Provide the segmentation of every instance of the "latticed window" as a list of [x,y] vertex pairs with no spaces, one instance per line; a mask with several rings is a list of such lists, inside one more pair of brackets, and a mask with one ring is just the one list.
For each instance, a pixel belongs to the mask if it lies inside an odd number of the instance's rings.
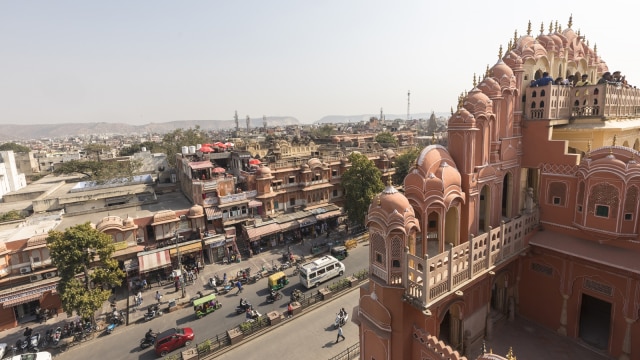
[[392,237],[391,246],[392,267],[400,267],[400,264],[402,257],[404,247],[404,243],[401,237],[397,236]]
[[549,185],[548,199],[547,202],[554,205],[565,206],[567,188],[566,184],[562,182],[551,182]]
[[605,216],[603,213],[605,207],[607,206],[606,217],[617,218],[617,212],[619,201],[619,194],[617,189],[609,184],[603,183],[594,186],[589,195],[589,210],[594,213],[598,210],[598,216]]
[[384,239],[382,235],[378,233],[372,233],[371,236],[371,244],[373,249],[373,253],[377,255],[370,261],[374,261],[378,265],[386,269],[386,250],[385,243]]
[[635,213],[638,199],[638,188],[635,186],[633,186],[629,188],[628,187],[627,192],[625,198],[624,212],[626,217],[626,214],[633,214]]

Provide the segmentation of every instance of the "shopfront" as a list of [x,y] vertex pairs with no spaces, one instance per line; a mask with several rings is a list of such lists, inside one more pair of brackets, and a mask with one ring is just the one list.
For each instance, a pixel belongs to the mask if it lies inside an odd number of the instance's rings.
[[226,254],[225,243],[226,245],[226,238],[225,234],[215,234],[215,235],[204,238],[204,244],[203,253],[208,264],[212,264],[222,262]]
[[58,313],[61,308],[61,302],[59,296],[56,291],[57,281],[34,287],[26,285],[16,287],[19,289],[13,289],[9,291],[5,291],[0,294],[0,302],[3,306],[0,310],[0,330],[10,329],[22,323],[33,321],[36,319],[36,310],[46,309],[54,313]]
[[160,249],[138,253],[138,267],[140,279],[132,278],[129,279],[129,287],[131,291],[136,289],[138,281],[143,278],[147,279],[148,282],[160,279],[165,280],[170,272],[172,267],[170,253],[167,248],[162,248]]
[[[172,259],[172,263],[177,266],[173,267],[177,269],[178,261],[179,260],[183,268],[187,269],[191,269],[197,266],[201,268],[204,263],[202,256],[202,241],[198,239],[198,240],[187,241],[179,244],[177,248],[174,246],[169,248],[169,252]],[[178,254],[180,255],[180,259],[178,259]]]
[[298,220],[300,227],[301,236],[306,237],[313,236],[314,234],[314,226],[317,222],[317,220],[315,216],[309,216]]
[[246,228],[245,229],[251,248],[252,254],[257,254],[269,248],[276,247],[278,244],[278,240],[281,229],[278,223],[273,222],[268,224],[261,224],[261,226],[257,226]]

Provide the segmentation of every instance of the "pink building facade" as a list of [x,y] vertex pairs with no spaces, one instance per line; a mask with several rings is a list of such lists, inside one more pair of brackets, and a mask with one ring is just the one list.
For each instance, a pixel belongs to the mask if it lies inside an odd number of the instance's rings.
[[638,142],[640,91],[619,82],[585,86],[558,85],[530,86],[546,72],[554,78],[587,75],[592,85],[608,70],[606,63],[573,29],[570,19],[567,30],[554,26],[534,38],[529,27],[525,36],[515,36],[496,64],[462,96],[448,123],[448,148],[433,144],[423,149],[404,181],[404,195],[390,185],[372,201],[367,219],[370,237],[370,284],[361,288],[361,298],[356,317],[360,327],[361,355],[362,359],[396,359],[477,358],[484,340],[492,340],[494,322],[521,315],[611,357],[627,360],[640,353],[640,333],[640,261],[638,190],[640,186]]

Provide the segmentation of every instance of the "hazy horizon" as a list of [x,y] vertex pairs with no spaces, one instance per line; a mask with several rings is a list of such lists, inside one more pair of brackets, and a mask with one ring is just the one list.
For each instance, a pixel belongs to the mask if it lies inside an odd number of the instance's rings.
[[[576,4],[546,1],[536,2],[536,9],[546,11],[526,12],[512,2],[502,0],[486,3],[469,1],[432,3],[414,0],[391,3],[378,0],[308,2],[282,1],[265,2],[252,0],[241,2],[199,1],[180,3],[162,0],[91,2],[67,1],[41,2],[27,1],[0,2],[0,124],[123,123],[135,125],[186,120],[233,120],[235,110],[242,122],[248,115],[252,118],[291,116],[303,123],[312,123],[332,114],[379,114],[381,107],[386,114],[446,112],[455,107],[460,93],[471,90],[474,74],[479,75],[496,62],[500,44],[504,49],[516,30],[525,35],[528,21],[532,21],[532,35],[539,35],[541,21],[547,33],[549,21],[557,21],[565,30],[569,17],[573,14],[573,29],[580,31],[612,70],[621,70],[631,85],[640,84],[639,55],[630,38],[636,34],[634,14],[626,3],[608,2],[607,6],[615,10],[615,20],[605,20],[600,3],[589,1]],[[408,90],[411,94],[408,111]]]

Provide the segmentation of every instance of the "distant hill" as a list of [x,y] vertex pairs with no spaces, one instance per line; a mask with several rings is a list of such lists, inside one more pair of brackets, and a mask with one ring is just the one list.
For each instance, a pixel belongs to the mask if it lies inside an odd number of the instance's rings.
[[[230,129],[235,128],[235,120],[180,120],[162,123],[152,123],[141,125],[133,125],[121,123],[108,123],[104,122],[96,123],[73,123],[51,124],[25,125],[11,124],[13,125],[3,125],[0,131],[0,141],[21,140],[44,138],[57,138],[69,136],[73,136],[99,134],[121,134],[165,133],[180,128],[189,128],[198,125],[204,130],[213,130]],[[267,117],[267,122],[268,126],[276,126],[299,125],[300,123],[296,118],[290,117]],[[250,128],[263,127],[263,118],[250,119]],[[246,119],[239,119],[239,125],[241,129],[246,129]]]
[[[367,122],[372,117],[379,117],[381,114],[363,114],[361,115],[351,115],[347,116],[341,115],[332,115],[326,116],[315,122],[314,124],[337,123],[357,123],[363,121]],[[384,114],[386,121],[398,119],[406,120],[407,116],[406,114],[402,115],[392,114]],[[411,119],[429,119],[432,113],[417,113],[415,114],[410,114]],[[436,117],[445,117],[447,118],[451,116],[451,112],[435,112]]]

